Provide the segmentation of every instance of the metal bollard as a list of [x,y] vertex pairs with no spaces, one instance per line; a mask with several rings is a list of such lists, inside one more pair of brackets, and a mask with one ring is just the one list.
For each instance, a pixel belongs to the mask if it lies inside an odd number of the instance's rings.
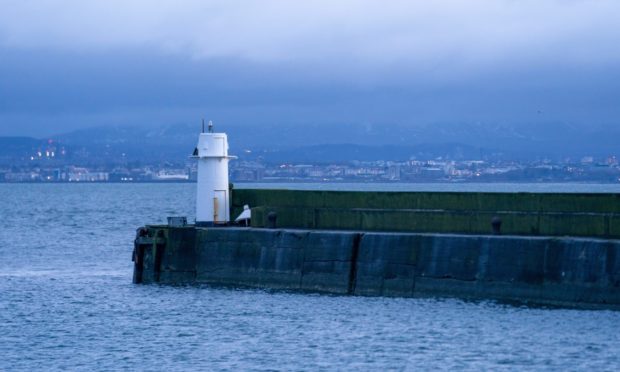
[[267,216],[268,224],[268,228],[270,228],[272,229],[276,228],[277,213],[272,211],[273,212],[269,212]]
[[491,221],[491,225],[493,234],[496,235],[501,235],[501,227],[502,221],[500,217],[496,216],[494,216]]

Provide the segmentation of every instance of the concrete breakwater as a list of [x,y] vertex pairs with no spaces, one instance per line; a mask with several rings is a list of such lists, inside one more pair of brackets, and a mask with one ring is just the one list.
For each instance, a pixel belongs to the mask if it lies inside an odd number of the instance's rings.
[[199,283],[311,291],[355,295],[416,297],[433,296],[518,301],[574,307],[620,309],[620,240],[562,237],[536,237],[422,233],[242,228],[230,227],[200,228],[194,227],[148,226],[139,230],[134,249],[134,283]]

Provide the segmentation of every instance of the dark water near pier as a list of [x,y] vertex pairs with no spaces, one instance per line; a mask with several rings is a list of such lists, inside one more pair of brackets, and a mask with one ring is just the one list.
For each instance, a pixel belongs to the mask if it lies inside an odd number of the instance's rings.
[[[0,184],[0,214],[3,223],[0,233],[0,371],[29,370],[344,370],[415,370],[440,369],[499,370],[620,370],[620,312],[532,308],[484,302],[465,302],[454,299],[394,299],[333,296],[205,287],[138,286],[131,284],[132,264],[130,259],[135,228],[146,223],[164,222],[167,215],[186,215],[193,220],[194,184],[90,184],[18,185]],[[486,191],[546,191],[570,191],[619,192],[617,185],[573,185],[551,188],[547,185],[482,185],[477,188]],[[379,188],[433,190],[432,185],[379,186],[362,184],[363,189]],[[445,186],[463,190],[463,185]]]

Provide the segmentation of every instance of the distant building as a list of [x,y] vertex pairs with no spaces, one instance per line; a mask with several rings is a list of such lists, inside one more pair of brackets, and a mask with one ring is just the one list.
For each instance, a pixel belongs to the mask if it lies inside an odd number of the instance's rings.
[[185,181],[189,180],[189,175],[185,169],[167,169],[161,170],[159,172],[152,174],[152,180],[157,181]]
[[109,172],[90,172],[87,168],[77,167],[70,167],[68,171],[61,174],[61,179],[68,182],[107,182],[109,178]]
[[390,165],[387,170],[386,178],[392,181],[397,181],[401,179],[401,169],[400,165],[395,164],[397,165]]
[[592,164],[594,162],[594,158],[591,156],[586,156],[581,159],[581,164],[585,164],[584,165],[588,164]]

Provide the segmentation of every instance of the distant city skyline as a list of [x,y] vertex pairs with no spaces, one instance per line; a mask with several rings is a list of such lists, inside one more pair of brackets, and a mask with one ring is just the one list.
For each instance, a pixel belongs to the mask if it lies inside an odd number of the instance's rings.
[[585,128],[591,125],[619,125],[620,51],[616,44],[620,36],[620,2],[607,0],[595,1],[482,1],[355,1],[298,3],[279,1],[185,1],[181,3],[137,1],[56,2],[52,1],[22,2],[0,0],[0,136],[32,136],[40,138],[79,129],[107,125],[189,124],[206,117],[220,123],[248,126],[249,130],[266,123],[296,126],[314,123],[364,123],[371,125],[426,125],[438,122],[526,125],[561,122]]

